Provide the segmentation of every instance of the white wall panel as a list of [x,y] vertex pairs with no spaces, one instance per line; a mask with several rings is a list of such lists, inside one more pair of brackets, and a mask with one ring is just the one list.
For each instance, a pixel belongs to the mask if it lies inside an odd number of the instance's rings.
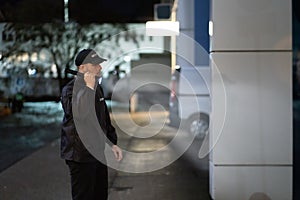
[[213,21],[214,33],[211,42],[211,51],[245,50],[292,50],[292,25],[291,2],[280,0],[211,0],[211,20]]
[[[226,167],[218,166],[213,168],[214,176],[211,178],[215,178],[214,182],[214,186],[217,188],[217,192],[214,193],[214,199],[219,200],[240,200],[257,199],[288,200],[292,200],[292,167],[272,166],[262,167],[257,166],[252,166],[244,167],[246,166]],[[264,196],[266,198],[261,198]],[[253,196],[256,195],[256,198]]]
[[[219,97],[220,91],[216,89],[220,83],[215,81],[216,71],[214,70],[212,85],[212,103],[213,107],[212,116],[213,116],[211,133],[212,135],[210,142],[216,144],[213,148],[213,163],[216,165],[241,165],[256,164],[269,165],[282,164],[287,165],[292,163],[292,71],[292,53],[288,52],[275,52],[247,53],[211,53],[216,69],[220,70],[224,83],[226,99]],[[224,105],[225,100],[226,113],[224,126],[222,130],[216,130],[217,117],[222,117],[220,115],[222,107],[218,107],[218,105]]]

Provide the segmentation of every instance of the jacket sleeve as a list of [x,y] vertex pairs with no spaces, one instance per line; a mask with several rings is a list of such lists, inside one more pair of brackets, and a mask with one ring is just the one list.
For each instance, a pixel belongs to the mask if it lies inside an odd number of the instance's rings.
[[72,117],[72,92],[70,88],[68,87],[64,87],[62,91],[61,97],[61,101],[62,107],[64,111],[66,118],[68,118]]
[[117,141],[118,139],[115,128],[113,126],[111,123],[111,121],[107,106],[105,105],[106,118],[107,132],[107,137],[108,139],[113,145],[117,145]]
[[94,90],[90,89],[89,87],[83,86],[79,86],[75,88],[74,88],[73,92],[72,107],[73,116],[74,118],[83,120],[87,118],[92,111],[93,113],[94,105],[94,98],[95,94]]
[[72,83],[70,82],[69,84],[65,86],[62,90],[61,97],[61,104],[64,111],[64,117],[62,123],[62,133],[66,135],[66,137],[70,140],[75,137],[76,133],[76,131],[73,119],[72,108]]

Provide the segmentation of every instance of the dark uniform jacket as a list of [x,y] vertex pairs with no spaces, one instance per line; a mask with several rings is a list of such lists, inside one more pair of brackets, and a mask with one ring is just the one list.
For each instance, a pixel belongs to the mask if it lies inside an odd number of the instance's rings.
[[[76,95],[76,99],[79,103],[81,99],[91,101],[91,99],[94,99],[95,103],[90,104],[95,106],[97,125],[99,122],[101,129],[104,131],[97,131],[104,133],[108,141],[106,140],[110,145],[117,144],[117,137],[114,126],[112,126],[107,106],[104,100],[103,91],[100,85],[97,83],[94,91],[85,85],[82,74],[78,73],[77,77],[71,81],[63,88],[61,96],[61,101],[64,112],[64,116],[62,124],[61,135],[61,156],[63,159],[75,161],[80,162],[93,162],[98,161],[91,154],[84,145],[79,136],[77,130],[79,127],[76,129],[73,116],[73,112],[78,112],[80,116],[86,116],[94,112],[85,108],[80,110],[80,102],[78,108],[72,111],[72,99],[73,95]],[[74,85],[76,85],[76,90],[73,91]],[[94,126],[89,124],[88,125],[89,121],[87,121],[87,126]],[[102,150],[104,156],[104,144]],[[94,133],[96,129],[92,129]],[[99,141],[100,143],[104,141]]]

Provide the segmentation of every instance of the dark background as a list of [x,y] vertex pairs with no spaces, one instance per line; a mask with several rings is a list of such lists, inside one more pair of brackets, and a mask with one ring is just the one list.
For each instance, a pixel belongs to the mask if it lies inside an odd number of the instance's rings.
[[[153,20],[153,5],[162,1],[158,0],[84,0],[69,0],[69,17],[70,21],[75,21],[81,24],[92,23],[143,23],[150,20]],[[0,22],[32,23],[41,23],[52,22],[56,20],[64,21],[64,0],[0,0]]]

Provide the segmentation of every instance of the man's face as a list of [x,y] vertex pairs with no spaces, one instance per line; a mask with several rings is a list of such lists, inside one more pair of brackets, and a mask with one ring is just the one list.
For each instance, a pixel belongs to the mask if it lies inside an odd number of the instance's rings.
[[102,66],[99,64],[95,64],[87,63],[89,64],[84,64],[83,67],[83,73],[88,72],[95,74],[97,76],[101,76],[101,74]]

